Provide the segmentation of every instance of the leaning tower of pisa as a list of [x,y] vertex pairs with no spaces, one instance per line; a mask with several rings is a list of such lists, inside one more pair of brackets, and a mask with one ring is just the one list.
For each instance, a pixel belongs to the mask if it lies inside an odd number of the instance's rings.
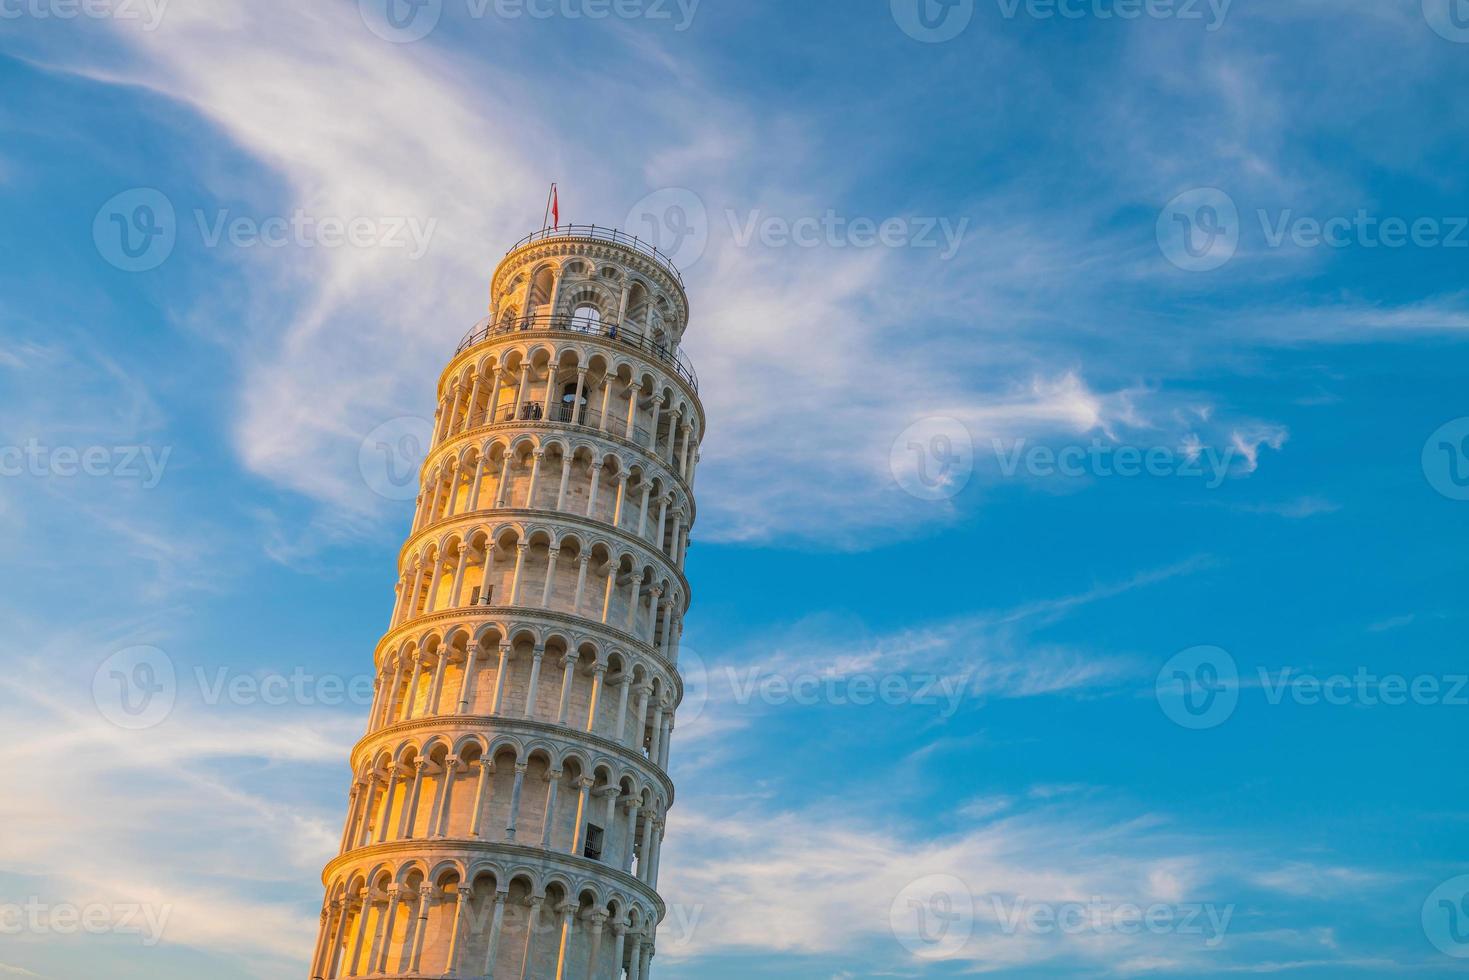
[[657,890],[665,817],[675,794],[666,767],[682,685],[677,668],[682,621],[691,596],[682,569],[695,509],[690,489],[705,425],[695,374],[678,347],[689,316],[680,275],[663,254],[635,238],[597,227],[564,226],[533,234],[510,250],[493,275],[489,316],[469,333],[440,377],[436,418],[411,531],[401,551],[395,609],[374,657],[378,684],[366,734],[353,751],[350,803],[339,854],[324,869],[325,898],[312,978],[647,978],[665,908]]

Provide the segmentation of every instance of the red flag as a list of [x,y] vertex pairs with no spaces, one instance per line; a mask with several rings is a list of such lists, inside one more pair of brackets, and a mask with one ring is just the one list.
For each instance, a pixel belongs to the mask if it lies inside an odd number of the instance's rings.
[[559,227],[559,191],[553,183],[552,193],[553,197],[552,209],[553,225]]

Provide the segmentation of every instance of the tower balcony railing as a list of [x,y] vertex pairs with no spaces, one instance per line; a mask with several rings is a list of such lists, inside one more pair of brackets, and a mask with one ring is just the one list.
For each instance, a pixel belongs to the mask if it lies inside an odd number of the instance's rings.
[[497,322],[494,317],[485,318],[475,325],[458,346],[455,356],[495,336],[532,331],[562,331],[605,338],[642,353],[650,355],[666,364],[697,393],[699,386],[698,377],[691,363],[682,350],[657,342],[638,331],[617,323],[604,323],[578,315],[557,314],[511,317]]
[[507,255],[529,244],[543,240],[563,238],[581,238],[609,242],[627,247],[658,262],[683,289],[684,283],[680,273],[669,256],[653,244],[613,228],[591,225],[568,224],[543,229],[526,236],[507,251]]

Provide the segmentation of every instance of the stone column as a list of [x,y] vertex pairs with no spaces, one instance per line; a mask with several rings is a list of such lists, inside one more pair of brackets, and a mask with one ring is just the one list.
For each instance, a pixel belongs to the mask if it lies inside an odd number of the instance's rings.
[[353,953],[346,975],[354,977],[358,976],[367,936],[369,922],[373,905],[371,901],[371,888],[360,889],[359,896],[359,908],[357,926],[357,935]]
[[611,522],[613,527],[621,528],[628,478],[628,473],[620,472],[617,477],[617,488],[614,506],[614,511]]
[[420,890],[418,909],[412,935],[411,954],[408,958],[408,972],[416,973],[420,971],[421,958],[426,937],[429,916],[430,886],[425,883]]
[[578,855],[584,850],[584,833],[587,822],[587,811],[590,793],[595,780],[583,775],[578,781],[579,795],[576,813],[576,820],[569,854]]
[[518,387],[512,413],[512,419],[520,419],[521,410],[525,402],[526,389],[531,368],[529,363],[524,363],[521,368]]
[[492,715],[503,715],[504,701],[508,679],[508,663],[511,652],[511,646],[507,643],[501,643],[499,649],[499,657],[496,681],[496,686],[492,708]]
[[624,806],[628,813],[628,830],[621,869],[626,873],[630,873],[636,850],[638,830],[638,813],[642,802],[635,797],[625,797]]
[[651,812],[644,816],[641,838],[641,846],[638,861],[638,879],[648,884],[651,867],[652,838],[654,827],[654,816]]
[[620,922],[616,922],[613,927],[614,938],[613,957],[613,967],[612,980],[618,980],[623,972],[624,949],[626,937],[626,926]]
[[641,965],[640,953],[642,941],[642,937],[634,932],[631,937],[630,959],[628,967],[627,980],[642,980],[640,969]]
[[470,836],[478,841],[484,839],[483,830],[483,824],[485,812],[490,799],[489,795],[494,767],[493,761],[489,759],[480,759],[480,771],[476,793],[476,798],[470,831]]
[[563,726],[567,725],[567,717],[569,712],[572,689],[575,677],[575,667],[579,660],[578,654],[569,650],[562,659],[563,674],[562,685],[558,710],[557,724]]
[[541,465],[545,455],[543,450],[535,450],[532,454],[532,466],[524,508],[529,509],[534,508],[540,475]]
[[652,483],[645,478],[643,482],[642,497],[640,508],[637,536],[641,538],[646,534],[649,512],[651,502],[650,498],[653,487]]
[[457,974],[462,954],[462,947],[467,929],[467,923],[469,915],[469,903],[473,900],[474,890],[468,883],[461,881],[456,889],[455,896],[455,916],[453,921],[447,960],[447,974],[452,975]]
[[523,717],[533,719],[537,702],[540,673],[545,651],[544,647],[536,646],[533,650],[531,672],[527,692],[527,699]]
[[540,608],[549,608],[555,582],[555,575],[560,553],[559,547],[553,541],[548,547],[548,560],[546,577],[540,601]]
[[575,424],[582,424],[581,415],[581,402],[584,392],[588,368],[584,367],[577,368],[577,381],[571,409],[571,416],[570,423]]
[[548,850],[552,847],[552,836],[554,831],[555,815],[559,786],[564,773],[560,770],[548,770],[546,778],[548,784],[541,842],[541,848]]
[[475,675],[475,666],[479,648],[472,646],[466,649],[465,660],[455,714],[461,715],[468,714],[471,706],[473,686]]
[[413,656],[414,667],[408,687],[405,693],[405,703],[402,717],[404,721],[412,720],[415,715],[418,685],[422,674],[422,669],[424,665],[422,656],[415,652]]
[[595,516],[601,473],[604,466],[603,461],[597,460],[592,463],[591,479],[586,516],[591,519]]
[[400,899],[400,886],[393,884],[388,887],[385,912],[379,923],[379,927],[375,935],[373,951],[376,955],[376,965],[372,971],[378,973],[386,973],[389,954],[392,946],[392,940]]
[[603,395],[598,428],[602,432],[607,432],[609,428],[609,421],[608,414],[610,410],[610,403],[612,392],[612,382],[610,377],[605,376],[602,383]]
[[605,676],[607,669],[607,664],[599,661],[592,667],[592,685],[589,700],[585,731],[589,733],[594,731],[596,717]]
[[390,764],[385,771],[383,796],[376,831],[377,843],[385,843],[388,838],[388,828],[399,769],[396,764]]
[[521,980],[533,980],[530,970],[534,948],[534,940],[536,931],[539,925],[539,913],[545,898],[538,896],[532,896],[528,903],[527,927],[520,974]]
[[640,382],[634,381],[628,387],[629,399],[629,407],[624,434],[626,441],[636,442],[635,434],[639,395],[641,388]]
[[515,775],[509,808],[508,822],[506,828],[506,840],[513,843],[516,837],[518,816],[525,775],[529,767],[524,763],[517,762],[515,766]]
[[435,612],[437,607],[439,587],[442,580],[442,574],[444,566],[444,561],[442,555],[436,555],[425,608],[425,614]]
[[589,919],[590,938],[588,959],[585,980],[598,980],[596,972],[603,935],[603,931],[608,917],[605,912],[597,911],[592,914]]
[[562,473],[557,495],[555,509],[559,512],[564,511],[566,495],[568,491],[573,461],[573,455],[564,452]]
[[492,369],[492,383],[490,395],[486,403],[485,424],[492,424],[498,421],[498,406],[500,393],[502,385],[502,371],[497,363]]
[[493,914],[487,946],[484,974],[488,979],[494,977],[499,943],[502,931],[505,903],[508,897],[507,890],[498,890],[493,897],[494,907]]
[[442,689],[447,669],[449,651],[441,644],[437,652],[437,657],[424,714],[431,717],[440,713],[440,706],[442,694]]
[[573,605],[571,611],[573,615],[580,615],[580,613],[584,598],[589,565],[591,557],[589,552],[584,551],[578,560],[579,565],[577,582]]
[[396,839],[403,840],[412,839],[424,773],[428,764],[427,760],[418,757],[414,764],[414,775],[411,787],[405,798],[405,802]]
[[430,838],[442,839],[447,836],[447,830],[452,808],[453,788],[460,761],[457,756],[450,755],[446,757],[440,786],[436,794],[436,810],[431,816],[431,823],[429,833]]
[[461,542],[459,549],[459,556],[455,573],[452,583],[448,608],[456,608],[462,606],[463,587],[469,552],[467,544]]
[[511,600],[510,605],[519,606],[522,602],[521,588],[522,576],[528,545],[524,540],[517,544],[517,556],[511,583]]

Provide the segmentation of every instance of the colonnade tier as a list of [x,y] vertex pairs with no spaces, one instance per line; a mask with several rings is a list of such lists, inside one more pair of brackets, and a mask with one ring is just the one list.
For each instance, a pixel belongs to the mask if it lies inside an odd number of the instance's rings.
[[[524,320],[507,331],[492,331],[455,357],[441,375],[436,393],[441,433],[447,436],[492,424],[514,420],[557,421],[609,431],[647,450],[652,444],[628,437],[627,419],[631,413],[634,433],[665,436],[687,426],[696,444],[702,441],[707,422],[695,388],[660,360],[626,348],[604,334],[576,329],[573,318]],[[565,394],[576,392],[577,379],[583,379],[581,406],[585,414],[554,416],[546,410],[566,401]],[[541,418],[528,420],[518,409],[528,404],[541,404]],[[636,386],[637,412],[630,412],[630,389]],[[670,426],[669,417],[677,415],[678,426]],[[547,387],[552,380],[563,383],[557,387]],[[553,366],[557,373],[553,380],[548,373]],[[652,425],[655,405],[658,425]],[[462,396],[457,400],[452,397],[457,389]],[[601,411],[607,398],[609,411]]]
[[579,432],[598,432],[619,440],[620,444],[675,468],[686,484],[691,479],[705,425],[699,401],[691,389],[647,360],[587,349],[594,341],[565,342],[563,330],[520,331],[510,340],[493,338],[462,356],[445,374],[438,397],[431,452],[467,433],[516,422],[555,422]]
[[406,623],[385,634],[375,650],[374,661],[379,678],[390,665],[389,659],[415,644],[424,651],[432,651],[436,644],[475,648],[486,651],[499,646],[506,636],[516,643],[528,642],[533,646],[555,645],[557,638],[569,649],[590,649],[611,666],[623,660],[647,676],[650,683],[658,681],[673,691],[675,707],[683,695],[683,680],[674,668],[676,663],[638,637],[618,629],[592,624],[582,618],[554,611],[479,606],[472,609],[449,609],[432,613],[418,621]]
[[426,851],[420,846],[388,844],[333,861],[325,870],[326,894],[312,976],[372,976],[381,978],[476,977],[585,977],[591,980],[623,973],[634,980],[647,977],[654,952],[653,932],[666,910],[656,892],[630,875],[613,872],[571,855],[549,856],[539,849],[509,845],[463,844]]
[[518,731],[486,738],[477,734],[398,738],[363,747],[368,752],[349,793],[349,817],[344,827],[339,857],[394,843],[421,842],[429,848],[489,844],[538,846],[551,854],[579,857],[653,887],[671,793],[667,779],[615,753],[598,752],[539,731]]
[[[510,503],[527,502],[533,474],[537,479],[533,498],[546,508],[611,514],[617,486],[626,486],[666,503],[691,526],[698,514],[691,489],[681,470],[637,451],[637,447],[601,432],[567,433],[566,427],[544,422],[516,422],[475,429],[448,440],[428,455],[421,469],[421,483],[428,489],[419,497],[414,526],[469,509],[492,506],[501,498]],[[592,502],[593,474],[596,478],[598,508]]]
[[[559,553],[558,564],[575,577],[574,564],[584,557],[596,563],[595,574],[604,579],[611,567],[618,568],[620,577],[632,573],[647,585],[657,584],[668,597],[676,593],[683,602],[677,612],[686,613],[693,592],[681,567],[668,555],[645,546],[636,535],[624,529],[579,516],[517,508],[473,512],[427,525],[410,535],[399,554],[400,586],[416,569],[430,567],[438,560],[453,565],[463,549],[476,569],[461,585],[485,584],[484,546],[493,544],[500,571],[508,577],[519,545]],[[434,608],[453,608],[469,601],[437,603]],[[449,579],[447,594],[462,599]],[[503,597],[512,595],[508,588],[492,594]],[[431,610],[422,602],[414,615]]]
[[432,757],[439,742],[446,741],[460,761],[476,756],[491,759],[506,745],[517,752],[517,758],[529,758],[530,752],[544,750],[561,769],[569,759],[576,759],[582,768],[594,771],[606,766],[611,773],[632,772],[635,788],[652,787],[660,802],[660,813],[672,807],[675,791],[670,775],[642,754],[613,739],[581,733],[573,741],[558,726],[530,719],[497,719],[492,729],[484,716],[466,716],[456,719],[420,718],[398,723],[365,736],[352,748],[351,765],[359,781],[369,773],[385,751],[396,760],[412,747],[420,757]]
[[663,771],[667,768],[666,748],[683,687],[663,671],[619,653],[602,658],[591,644],[576,645],[557,637],[533,645],[514,633],[509,640],[489,648],[443,643],[408,643],[379,669],[366,739],[404,723],[425,719],[450,727],[470,719],[492,719],[497,726],[511,719],[556,726],[558,731],[610,742],[646,759]]
[[[581,234],[569,227],[564,234],[557,228],[542,241],[526,247],[515,247],[498,266],[492,278],[490,291],[492,308],[511,306],[533,283],[544,292],[548,282],[540,277],[550,274],[552,286],[557,273],[572,279],[596,278],[608,285],[609,296],[613,285],[625,284],[631,296],[622,319],[636,323],[643,314],[643,307],[656,312],[659,323],[665,324],[675,340],[680,339],[688,321],[689,305],[681,280],[666,264],[640,250],[611,245],[595,234]],[[644,293],[635,293],[635,287],[641,287]],[[535,303],[527,303],[527,309],[535,308]]]

